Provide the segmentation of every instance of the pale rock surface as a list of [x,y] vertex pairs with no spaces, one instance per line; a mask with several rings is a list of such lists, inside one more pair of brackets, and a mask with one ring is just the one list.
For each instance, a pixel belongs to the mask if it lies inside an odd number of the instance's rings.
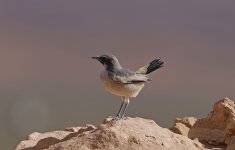
[[235,150],[235,136],[234,136],[230,138],[228,142],[228,145],[226,150]]
[[187,137],[188,137],[189,127],[188,127],[185,125],[181,123],[175,123],[170,129],[171,131],[178,134],[183,135]]
[[130,118],[126,120],[120,120],[116,121],[111,119],[112,118],[107,118],[97,129],[89,134],[81,134],[68,140],[54,145],[48,149],[53,150],[57,149],[64,150],[70,149],[71,150],[89,150],[93,149],[102,150],[134,150],[138,149],[143,150],[152,150],[156,149],[161,150],[173,150],[171,149],[178,150],[203,150],[205,149],[202,144],[196,141],[191,140],[186,137],[176,134],[165,128],[158,126],[153,120],[149,120],[140,118]]
[[177,118],[175,119],[175,123],[181,123],[190,128],[193,127],[193,126],[197,120],[197,118],[193,117],[185,117],[183,118]]
[[16,150],[39,150],[48,148],[51,145],[53,145],[62,141],[65,140],[72,138],[72,137],[78,135],[76,134],[82,133],[86,134],[90,132],[91,130],[95,130],[96,128],[96,127],[90,124],[87,124],[83,127],[69,127],[64,129],[64,131],[55,131],[43,133],[35,132],[28,135],[27,140],[22,141],[17,145]]
[[154,121],[141,118],[130,118],[126,120],[113,120],[110,118],[105,119],[101,125],[97,128],[89,123],[83,127],[73,127],[65,128],[64,131],[57,131],[42,133],[35,132],[29,135],[27,139],[19,143],[15,150],[74,150],[112,150],[110,149],[119,150],[172,150],[204,150],[208,149],[213,150],[235,150],[235,102],[227,98],[224,98],[214,104],[213,111],[210,112],[207,117],[201,119],[197,119],[193,117],[177,118],[174,125],[171,129],[174,133],[168,129],[158,126]]
[[174,125],[169,129],[173,132],[181,135],[188,136],[188,133],[190,129],[195,123],[197,119],[194,117],[185,117],[183,118],[176,118],[174,121]]
[[32,134],[28,135],[27,140],[22,141],[17,145],[16,150],[22,150],[27,148],[36,147],[39,149],[48,146],[46,145],[51,145],[56,143],[58,142],[65,137],[71,133],[72,132],[62,131],[53,131],[51,132],[41,133],[37,132],[31,133]]
[[[141,118],[129,118],[126,120],[113,120],[110,118],[106,118],[103,122],[97,129],[93,126],[89,125],[86,127],[82,127],[74,132],[70,131],[75,131],[74,127],[67,128],[65,132],[69,133],[61,139],[61,136],[54,141],[47,138],[43,139],[48,145],[39,146],[40,140],[34,146],[30,145],[22,147],[22,142],[18,145],[17,150],[38,150],[42,149],[55,150],[95,150],[112,150],[110,149],[119,150],[156,150],[154,149],[161,150],[206,150],[200,142],[192,140],[184,136],[173,133],[169,129],[163,128],[157,125],[153,120],[149,120]],[[37,135],[36,138],[31,138],[27,141],[38,139],[39,135]],[[55,137],[54,135],[50,137]]]
[[231,100],[227,98],[225,98],[215,103],[213,109],[208,115],[206,118],[198,119],[193,126],[189,131],[188,137],[191,138],[198,138],[200,142],[201,141],[206,142],[212,145],[214,145],[229,144],[230,138],[234,136],[235,136],[235,106],[234,101]]

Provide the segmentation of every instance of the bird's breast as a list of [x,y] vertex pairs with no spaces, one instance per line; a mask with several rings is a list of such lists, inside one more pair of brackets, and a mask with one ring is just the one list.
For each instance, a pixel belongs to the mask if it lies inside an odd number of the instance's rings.
[[100,77],[101,81],[104,86],[106,90],[115,95],[119,96],[132,97],[136,97],[144,86],[144,83],[142,83],[128,84],[119,83],[119,82],[113,80],[112,75],[106,71],[102,71],[104,72],[101,72]]

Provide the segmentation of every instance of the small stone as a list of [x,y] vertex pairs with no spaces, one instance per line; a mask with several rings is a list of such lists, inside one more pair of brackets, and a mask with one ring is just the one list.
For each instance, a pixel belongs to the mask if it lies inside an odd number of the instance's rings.
[[77,132],[83,127],[66,127],[64,130],[64,131],[73,132]]

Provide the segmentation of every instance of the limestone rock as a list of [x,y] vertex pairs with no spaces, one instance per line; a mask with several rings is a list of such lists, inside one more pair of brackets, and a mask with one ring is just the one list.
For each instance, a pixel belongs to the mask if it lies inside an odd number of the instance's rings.
[[53,145],[62,141],[65,140],[69,139],[75,136],[80,133],[84,133],[95,129],[96,127],[92,125],[88,124],[83,127],[73,127],[65,128],[64,131],[55,131],[43,133],[36,132],[29,134],[26,140],[22,141],[17,145],[16,150],[39,150],[48,148],[51,145]]
[[175,119],[175,123],[181,123],[190,128],[193,127],[193,126],[197,120],[197,118],[193,117],[185,117],[183,118],[177,118]]
[[68,127],[64,128],[64,131],[74,132],[78,132],[82,127]]
[[188,136],[188,133],[190,129],[195,123],[197,119],[194,117],[186,117],[184,118],[176,118],[174,121],[174,125],[169,129],[173,132],[181,135]]
[[[27,149],[38,150],[42,149],[55,150],[90,150],[94,149],[99,150],[108,150],[112,149],[119,150],[124,150],[145,149],[152,150],[156,149],[161,150],[172,150],[170,149],[179,150],[206,150],[201,143],[195,140],[192,140],[184,136],[173,133],[169,129],[163,128],[157,125],[153,120],[149,120],[141,118],[129,118],[126,120],[113,120],[110,118],[106,118],[103,122],[97,129],[93,125],[88,125],[82,128],[75,132],[62,131],[68,133],[68,135],[61,138],[61,137],[56,140],[52,138],[51,139],[47,138],[40,140],[35,144],[28,147],[25,144],[24,148],[18,146],[17,150]],[[48,145],[39,146],[38,144],[41,140],[45,143],[48,143]],[[74,131],[73,128],[68,131]],[[39,139],[37,138],[30,138],[33,139]],[[40,137],[38,135],[34,137]]]
[[183,135],[187,137],[188,137],[188,133],[190,128],[185,125],[181,123],[175,123],[170,129],[171,131],[178,134]]
[[171,131],[165,128],[162,128],[155,123],[154,121],[140,118],[130,118],[126,120],[119,120],[117,121],[109,119],[106,119],[103,124],[100,125],[97,130],[88,134],[84,134],[76,136],[71,139],[54,145],[49,148],[51,150],[57,149],[64,150],[68,149],[74,150],[78,149],[85,150],[95,149],[100,150],[107,150],[114,149],[118,150],[141,149],[150,149],[166,150],[170,149],[181,150],[186,149],[197,150],[201,149],[201,150],[205,149],[202,144],[196,141],[191,140],[186,137],[172,133]]
[[235,150],[235,106],[234,101],[224,98],[214,104],[213,110],[209,113],[207,117],[199,119],[192,117],[179,118],[175,119],[175,123],[171,130],[158,126],[153,120],[151,120],[140,118],[129,118],[126,120],[114,120],[111,118],[106,118],[98,128],[90,124],[88,124],[83,127],[73,127],[65,128],[64,131],[55,131],[43,133],[34,132],[27,137],[27,140],[20,142],[16,148],[16,150],[76,150],[108,150],[112,149],[117,150],[134,150],[139,149],[156,150],[204,150],[208,149],[213,150]]
[[234,101],[231,100],[227,98],[225,98],[215,103],[213,109],[208,115],[206,118],[198,119],[193,126],[189,131],[189,135],[188,133],[189,138],[197,138],[200,140],[198,141],[203,141],[208,143],[212,145],[216,145],[227,144],[230,140],[231,137],[235,136],[235,106]]
[[235,150],[235,136],[231,137],[228,141],[227,145],[227,149],[225,150]]
[[[19,150],[31,147],[35,147],[33,146],[38,145],[38,147],[44,147],[44,146],[53,144],[67,136],[70,132],[62,131],[55,131],[51,132],[41,133],[37,132],[31,133],[32,134],[28,135],[27,140],[21,141],[16,148],[16,150]],[[45,140],[46,139],[48,140]]]

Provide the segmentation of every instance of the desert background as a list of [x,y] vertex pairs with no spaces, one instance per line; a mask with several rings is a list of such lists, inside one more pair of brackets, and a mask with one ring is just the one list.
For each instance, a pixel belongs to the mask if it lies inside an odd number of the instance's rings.
[[137,116],[154,119],[160,126],[168,127],[172,125],[172,120],[177,117],[190,116],[201,117],[208,113],[215,101],[224,97],[235,99],[234,89],[235,85],[235,8],[235,1],[208,0],[188,1],[139,1],[103,1],[64,1],[60,0],[42,1],[10,1],[2,0],[0,4],[0,149],[13,149],[20,140],[24,138],[30,133],[35,131],[42,132],[75,125],[82,125],[86,123],[98,124],[105,118],[111,115],[115,115],[121,103],[120,98],[112,95],[105,91],[99,80],[99,73],[104,68],[90,57],[105,53],[111,53],[117,56],[123,66],[135,70],[157,57],[161,57],[165,62],[165,67],[151,74],[152,82],[146,85],[138,97],[131,102],[126,114],[133,117]]

